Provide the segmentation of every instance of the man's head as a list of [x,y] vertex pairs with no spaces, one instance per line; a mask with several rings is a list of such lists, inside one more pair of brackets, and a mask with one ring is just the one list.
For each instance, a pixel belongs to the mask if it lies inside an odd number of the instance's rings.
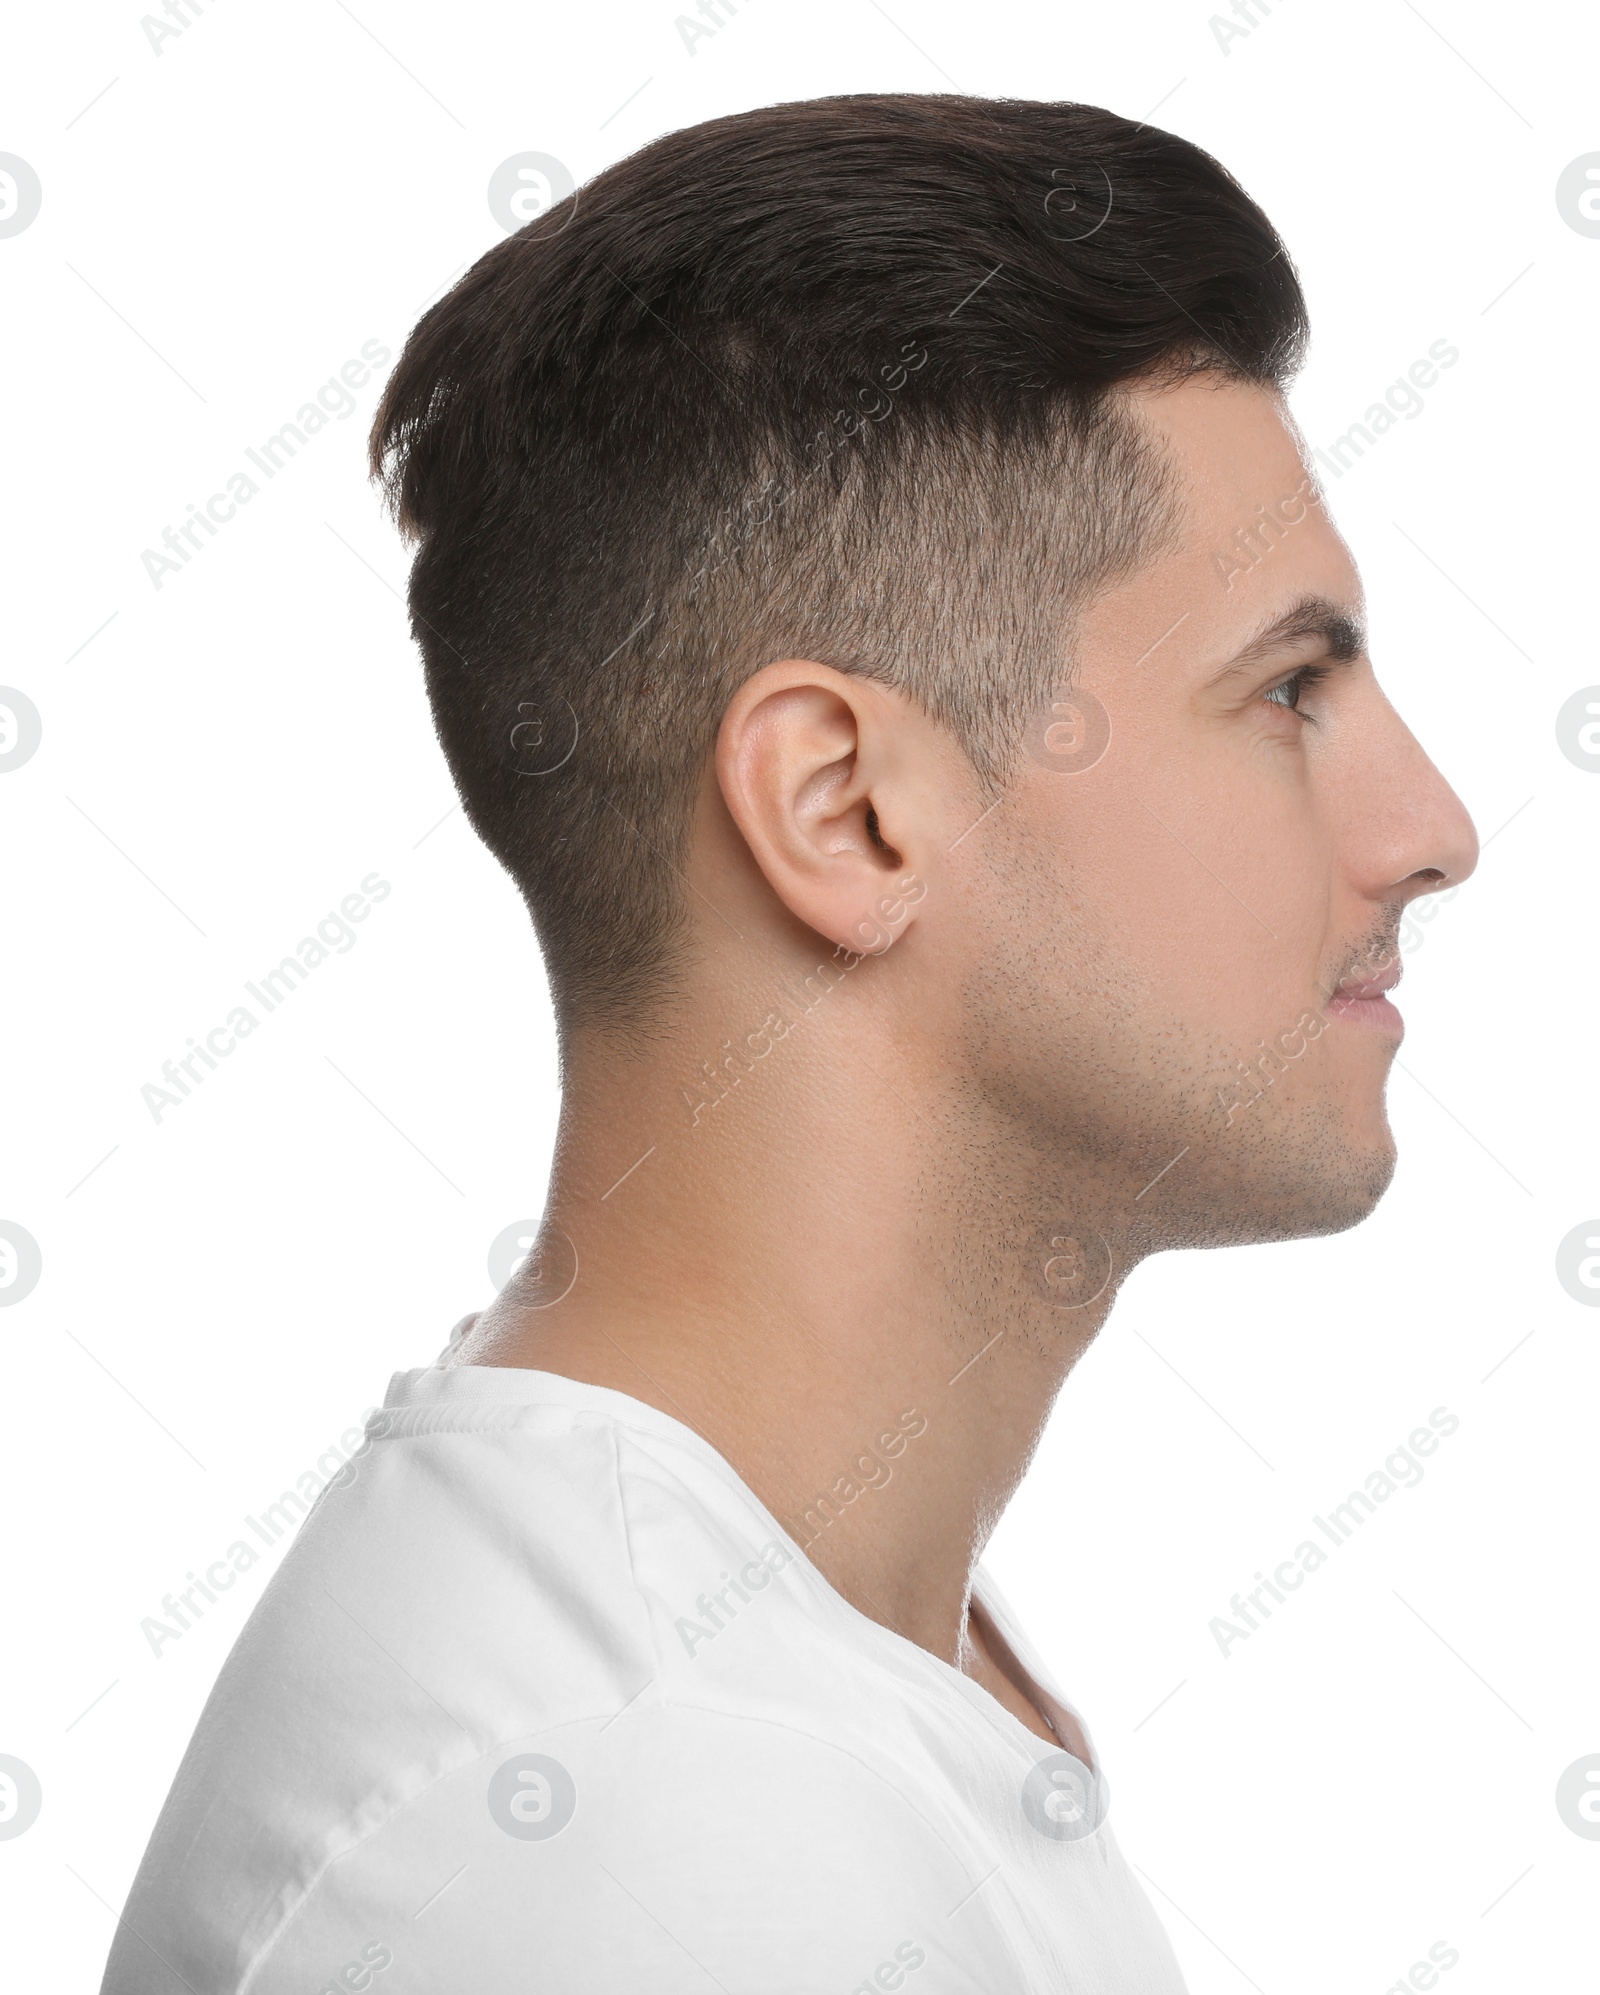
[[1470,869],[1470,826],[1374,687],[1361,643],[1358,581],[1306,471],[1279,398],[1305,343],[1304,304],[1288,257],[1262,214],[1217,163],[1182,140],[1086,106],[866,96],[779,107],[676,133],[617,166],[485,257],[417,327],[374,427],[374,459],[418,548],[410,595],[437,724],[469,816],[529,902],[568,1040],[645,1035],[685,1009],[762,983],[752,964],[827,942],[877,951],[871,1000],[1027,1158],[1090,1161],[1128,1236],[1152,1243],[1282,1234],[1350,1223],[1378,1196],[1392,1163],[1380,1095],[1393,1037],[1333,992],[1386,957],[1403,902]]

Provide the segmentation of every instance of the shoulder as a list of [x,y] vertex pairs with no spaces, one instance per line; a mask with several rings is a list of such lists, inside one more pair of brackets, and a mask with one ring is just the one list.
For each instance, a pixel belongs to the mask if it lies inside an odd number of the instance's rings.
[[[321,1492],[222,1668],[155,1830],[127,1907],[130,1927],[162,1954],[193,1962],[202,1984],[224,1990],[347,1856],[393,1821],[438,1813],[419,1804],[502,1742],[610,1719],[654,1680],[677,1586],[654,1569],[656,1540],[711,1579],[722,1549],[715,1522],[664,1452],[657,1463],[606,1417],[560,1404],[388,1410],[372,1417],[365,1443]],[[128,1989],[142,1986],[133,1957],[145,1948],[123,1934],[112,1957]],[[630,1519],[630,1493],[642,1480],[644,1520]]]

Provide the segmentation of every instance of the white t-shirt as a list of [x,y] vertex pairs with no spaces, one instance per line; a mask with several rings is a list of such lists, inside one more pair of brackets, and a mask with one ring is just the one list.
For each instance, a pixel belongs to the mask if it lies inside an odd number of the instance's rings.
[[[715,1450],[679,1421],[623,1394],[535,1370],[439,1365],[396,1375],[362,1447],[319,1497],[219,1675],[137,1875],[108,1965],[103,1995],[413,1995],[930,1995],[1180,1995],[1184,1985],[1162,1927],[1112,1839],[1103,1774],[1031,1733],[978,1683],[850,1606]],[[977,1594],[1066,1738],[1084,1737],[994,1588],[980,1573]]]

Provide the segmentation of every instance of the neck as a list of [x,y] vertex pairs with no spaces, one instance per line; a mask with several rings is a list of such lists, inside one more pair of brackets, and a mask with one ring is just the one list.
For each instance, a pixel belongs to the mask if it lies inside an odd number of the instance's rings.
[[541,1246],[476,1324],[457,1361],[535,1367],[623,1391],[683,1421],[721,1452],[836,1588],[860,1610],[954,1664],[962,1664],[972,1567],[1028,1463],[1060,1383],[1108,1311],[1116,1282],[1089,1224],[1089,1188],[1069,1186],[953,1072],[940,1073],[878,1000],[875,959],[842,959],[835,975],[722,1005],[723,1030],[676,1028],[625,1056],[597,1044],[573,1046]]

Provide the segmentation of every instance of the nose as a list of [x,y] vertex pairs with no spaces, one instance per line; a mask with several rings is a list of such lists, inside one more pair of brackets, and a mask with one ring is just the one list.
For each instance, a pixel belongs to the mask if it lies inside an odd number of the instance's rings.
[[1363,886],[1373,899],[1404,902],[1462,884],[1475,870],[1480,850],[1476,829],[1463,803],[1391,706],[1388,744],[1372,774],[1377,779],[1365,798],[1367,836],[1362,842]]

